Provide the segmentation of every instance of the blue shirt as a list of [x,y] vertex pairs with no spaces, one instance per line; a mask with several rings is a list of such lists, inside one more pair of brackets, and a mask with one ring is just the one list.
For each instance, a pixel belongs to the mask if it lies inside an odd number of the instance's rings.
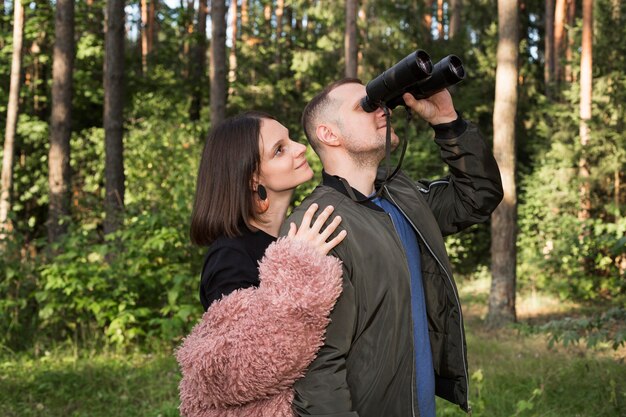
[[409,268],[412,306],[413,331],[415,356],[416,380],[417,394],[420,417],[435,417],[435,383],[429,335],[424,293],[422,281],[420,251],[415,230],[399,209],[386,199],[382,198],[376,198],[371,200],[390,215],[397,233],[403,245]]

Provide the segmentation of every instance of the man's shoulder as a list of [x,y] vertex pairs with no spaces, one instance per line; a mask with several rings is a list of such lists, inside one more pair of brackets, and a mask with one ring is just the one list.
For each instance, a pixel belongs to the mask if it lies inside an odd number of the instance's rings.
[[318,205],[318,209],[314,217],[315,218],[326,206],[331,205],[335,208],[335,214],[348,198],[341,193],[331,187],[320,185],[315,188],[313,192],[306,197],[297,207],[295,207],[282,226],[280,235],[284,235],[288,232],[290,223],[294,222],[299,225],[307,209],[314,203]]

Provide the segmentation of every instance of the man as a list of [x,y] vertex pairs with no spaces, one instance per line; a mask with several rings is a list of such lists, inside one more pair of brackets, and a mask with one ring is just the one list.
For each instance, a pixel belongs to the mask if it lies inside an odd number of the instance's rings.
[[[377,182],[377,170],[385,155],[387,120],[382,108],[368,114],[359,106],[366,89],[357,79],[345,79],[332,84],[314,98],[305,108],[302,119],[307,138],[323,163],[323,181],[293,213],[283,227],[285,234],[290,222],[299,222],[308,206],[315,202],[321,207],[333,205],[349,237],[330,252],[343,261],[343,291],[332,313],[324,344],[304,377],[295,384],[294,409],[298,415],[313,415],[331,417],[435,417],[435,394],[468,409],[468,377],[465,340],[461,308],[444,243],[443,236],[487,220],[502,198],[501,180],[496,163],[475,127],[458,116],[449,93],[444,90],[425,100],[416,100],[407,93],[403,97],[407,106],[434,127],[436,143],[441,147],[441,157],[449,167],[450,177],[430,182],[414,182],[401,172],[388,182]],[[400,139],[391,130],[391,144],[396,147]]]

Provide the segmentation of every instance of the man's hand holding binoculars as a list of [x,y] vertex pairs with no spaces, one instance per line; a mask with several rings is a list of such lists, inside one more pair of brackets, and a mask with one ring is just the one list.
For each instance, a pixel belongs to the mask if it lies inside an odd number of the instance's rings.
[[409,93],[404,93],[402,97],[405,103],[410,109],[424,120],[432,125],[436,125],[444,123],[448,123],[456,120],[458,116],[453,103],[451,95],[447,89],[443,89],[429,97],[419,100],[415,99],[413,95]]

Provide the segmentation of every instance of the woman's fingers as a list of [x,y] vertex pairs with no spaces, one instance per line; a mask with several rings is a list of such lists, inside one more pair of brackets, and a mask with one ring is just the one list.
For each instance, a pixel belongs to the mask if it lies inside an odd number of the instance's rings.
[[319,233],[322,240],[325,242],[329,236],[331,236],[334,231],[335,231],[342,220],[340,216],[336,216],[332,221],[323,231]]
[[333,206],[329,205],[322,211],[311,228],[314,232],[319,233],[323,225],[328,219],[334,210]]
[[325,255],[327,255],[330,250],[331,250],[344,240],[347,235],[347,231],[345,230],[341,230],[335,237],[325,244],[322,250],[323,250]]
[[313,203],[306,211],[298,228],[295,224],[291,222],[287,237],[308,242],[320,252],[325,255],[342,241],[348,233],[344,231],[339,232],[330,242],[325,242],[337,229],[342,220],[340,216],[336,216],[322,231],[322,228],[329,218],[334,210],[334,207],[330,205],[320,212],[318,216],[312,224],[313,218],[319,207],[317,203]]
[[316,211],[317,211],[318,205],[317,203],[313,203],[306,211],[303,217],[300,225],[300,229],[301,231],[304,229],[309,229],[313,217]]
[[291,238],[292,238],[296,235],[297,231],[297,227],[296,227],[295,223],[291,222],[290,224],[290,228],[288,233],[288,237]]

